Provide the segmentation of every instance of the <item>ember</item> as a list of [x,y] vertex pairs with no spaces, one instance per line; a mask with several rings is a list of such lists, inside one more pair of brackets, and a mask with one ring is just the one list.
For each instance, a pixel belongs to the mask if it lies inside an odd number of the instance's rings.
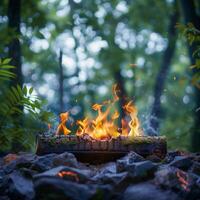
[[58,173],[58,176],[62,178],[68,177],[72,177],[76,182],[79,182],[79,179],[76,173],[71,171],[62,171]]
[[176,174],[180,183],[181,187],[186,191],[187,191],[188,193],[189,189],[188,187],[189,183],[187,179],[187,175],[184,171],[178,170]]
[[[143,135],[140,127],[140,123],[137,115],[138,113],[137,109],[131,100],[123,106],[124,111],[126,112],[127,118],[131,118],[129,122],[124,118],[121,123],[121,130],[117,125],[116,121],[120,116],[117,110],[112,111],[116,102],[120,99],[118,95],[119,91],[117,85],[113,85],[113,100],[106,101],[101,104],[93,104],[92,109],[97,112],[96,118],[90,119],[87,117],[82,120],[77,120],[78,129],[76,133],[77,136],[83,137],[87,135],[96,140],[109,140],[113,138],[117,138],[122,135],[123,136],[128,137],[132,140],[135,136],[139,136]],[[69,112],[60,114],[60,123],[57,128],[56,135],[62,134],[66,135],[72,132],[66,127],[66,123],[69,117]]]

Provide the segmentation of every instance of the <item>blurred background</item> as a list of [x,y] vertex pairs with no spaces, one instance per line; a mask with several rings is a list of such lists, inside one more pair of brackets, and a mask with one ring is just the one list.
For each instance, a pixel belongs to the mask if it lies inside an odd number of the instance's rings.
[[[12,58],[10,64],[16,67],[13,72],[17,75],[13,83],[22,87],[26,85],[27,89],[34,88],[31,93],[47,100],[45,109],[55,114],[53,121],[58,122],[59,113],[70,109],[72,122],[92,114],[91,107],[94,103],[98,103],[111,98],[113,84],[117,83],[120,90],[121,99],[117,108],[123,117],[122,106],[127,98],[133,100],[139,110],[139,116],[144,132],[151,135],[166,135],[170,149],[200,150],[200,111],[199,72],[199,51],[198,53],[200,22],[200,2],[196,0],[92,0],[36,0],[32,1],[22,0],[0,0],[0,58]],[[27,111],[23,127],[27,126],[26,135],[31,132],[29,128],[35,123],[29,116]],[[2,145],[8,140],[8,130],[2,138]],[[1,91],[5,88],[8,83],[0,84]],[[29,144],[33,141],[35,137],[30,137]],[[4,99],[5,95],[1,92],[0,97]],[[5,126],[0,132],[5,132]],[[33,132],[37,132],[38,125]]]

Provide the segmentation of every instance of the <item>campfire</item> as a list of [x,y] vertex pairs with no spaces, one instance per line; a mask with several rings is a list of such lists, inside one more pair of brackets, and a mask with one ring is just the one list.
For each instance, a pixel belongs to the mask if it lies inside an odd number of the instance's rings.
[[[113,100],[106,101],[101,104],[93,104],[92,109],[97,112],[96,118],[90,119],[87,117],[82,120],[77,120],[78,129],[76,135],[83,138],[88,137],[94,140],[109,140],[115,138],[115,139],[121,136],[127,137],[132,140],[135,137],[143,135],[142,131],[140,127],[140,123],[137,115],[138,113],[136,106],[130,101],[122,107],[127,116],[121,120],[121,127],[118,127],[116,122],[120,116],[118,111],[115,108],[114,112],[110,112],[113,108],[115,103],[119,100],[118,94],[118,89],[117,85],[113,85]],[[57,129],[56,134],[57,136],[61,134],[68,135],[72,132],[66,127],[66,123],[69,118],[69,112],[65,112],[60,114],[60,123]],[[129,123],[125,118],[130,118]]]
[[166,141],[165,137],[153,137],[145,136],[140,125],[140,122],[138,118],[138,111],[132,100],[128,101],[122,108],[125,114],[125,117],[121,119],[120,126],[118,122],[120,115],[115,107],[120,98],[119,95],[119,90],[116,84],[114,85],[112,90],[113,96],[112,100],[105,101],[101,104],[95,104],[91,107],[97,114],[95,118],[92,119],[88,117],[77,121],[76,124],[78,127],[75,134],[70,130],[69,126],[66,125],[70,117],[70,112],[65,112],[60,114],[60,123],[53,135],[44,135],[38,137],[37,146],[37,153],[42,154],[54,152],[59,153],[66,151],[71,152],[83,158],[83,153],[86,158],[90,157],[89,160],[94,160],[88,155],[93,155],[95,160],[97,154],[102,156],[103,161],[108,154],[109,159],[122,156],[131,151],[135,151],[144,156],[155,155],[159,157],[164,157],[166,153]]

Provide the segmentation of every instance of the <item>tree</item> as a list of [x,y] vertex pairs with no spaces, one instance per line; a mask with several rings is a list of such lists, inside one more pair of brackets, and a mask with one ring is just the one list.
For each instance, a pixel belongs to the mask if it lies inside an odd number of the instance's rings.
[[16,34],[15,36],[12,40],[9,45],[9,50],[8,57],[12,59],[11,62],[12,65],[15,66],[14,70],[13,70],[16,75],[16,78],[14,82],[14,85],[18,84],[18,85],[22,86],[23,82],[22,68],[21,59],[21,47],[19,39],[20,35],[20,29],[21,13],[20,15],[21,9],[21,0],[9,0],[8,7],[8,24],[9,28],[14,29]]
[[63,99],[63,92],[64,94],[63,87],[63,83],[64,79],[63,74],[63,66],[62,64],[63,54],[62,50],[60,50],[59,55],[59,98],[60,112],[63,112],[63,108],[64,104]]
[[[196,87],[194,87],[195,99],[195,104],[196,102],[195,109],[195,113],[194,115],[195,119],[194,126],[192,134],[192,150],[195,151],[200,151],[200,109],[199,111],[200,105],[200,89]],[[200,30],[200,17],[197,13],[197,9],[195,6],[195,1],[193,0],[188,1],[182,0],[181,0],[181,4],[183,12],[185,24],[192,23],[196,29]],[[189,53],[190,61],[192,65],[195,65],[197,59],[200,59],[199,54],[195,53],[198,48],[199,48],[200,42],[199,40],[192,42],[192,45],[188,44],[188,49]],[[200,69],[198,68],[193,68],[192,73],[194,75],[198,73],[200,73]]]
[[177,3],[175,0],[174,5],[173,12],[170,18],[168,28],[168,43],[166,48],[163,54],[162,61],[159,71],[157,75],[154,90],[154,102],[152,108],[150,122],[151,132],[150,130],[149,135],[156,134],[159,128],[159,122],[162,115],[161,100],[161,96],[163,92],[165,84],[166,78],[170,69],[171,62],[175,51],[177,37],[177,33],[176,28],[175,26],[177,22],[179,17],[179,13],[177,5]]

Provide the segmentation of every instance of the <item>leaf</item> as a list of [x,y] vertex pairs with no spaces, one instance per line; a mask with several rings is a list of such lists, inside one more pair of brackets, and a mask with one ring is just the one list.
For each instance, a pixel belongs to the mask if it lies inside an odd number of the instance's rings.
[[8,93],[8,97],[7,97],[9,101],[11,101],[12,104],[17,104],[15,103],[19,101],[18,100],[11,90],[9,90]]
[[21,96],[22,97],[24,97],[24,94],[20,85],[17,84],[17,88],[18,92]]
[[19,94],[17,89],[16,88],[12,86],[11,88],[13,92],[14,93],[16,98],[19,100],[21,100],[21,98],[20,94]]
[[41,105],[39,101],[37,100],[35,100],[35,103],[34,101],[36,108],[40,109]]
[[29,90],[29,94],[31,95],[33,91],[33,87],[32,86]]
[[9,58],[7,58],[3,60],[2,64],[7,64],[13,59]]
[[16,107],[13,107],[12,110],[20,114],[23,114],[23,111]]
[[45,39],[45,36],[43,34],[43,32],[42,34],[39,30],[36,34],[36,36],[40,39]]
[[1,65],[0,68],[3,69],[12,69],[17,67],[10,65],[9,65]]
[[7,70],[5,70],[1,69],[0,72],[0,76],[4,77],[8,77],[13,78],[15,77],[15,74],[14,73]]
[[27,96],[27,87],[25,85],[22,90],[23,90],[24,95]]

